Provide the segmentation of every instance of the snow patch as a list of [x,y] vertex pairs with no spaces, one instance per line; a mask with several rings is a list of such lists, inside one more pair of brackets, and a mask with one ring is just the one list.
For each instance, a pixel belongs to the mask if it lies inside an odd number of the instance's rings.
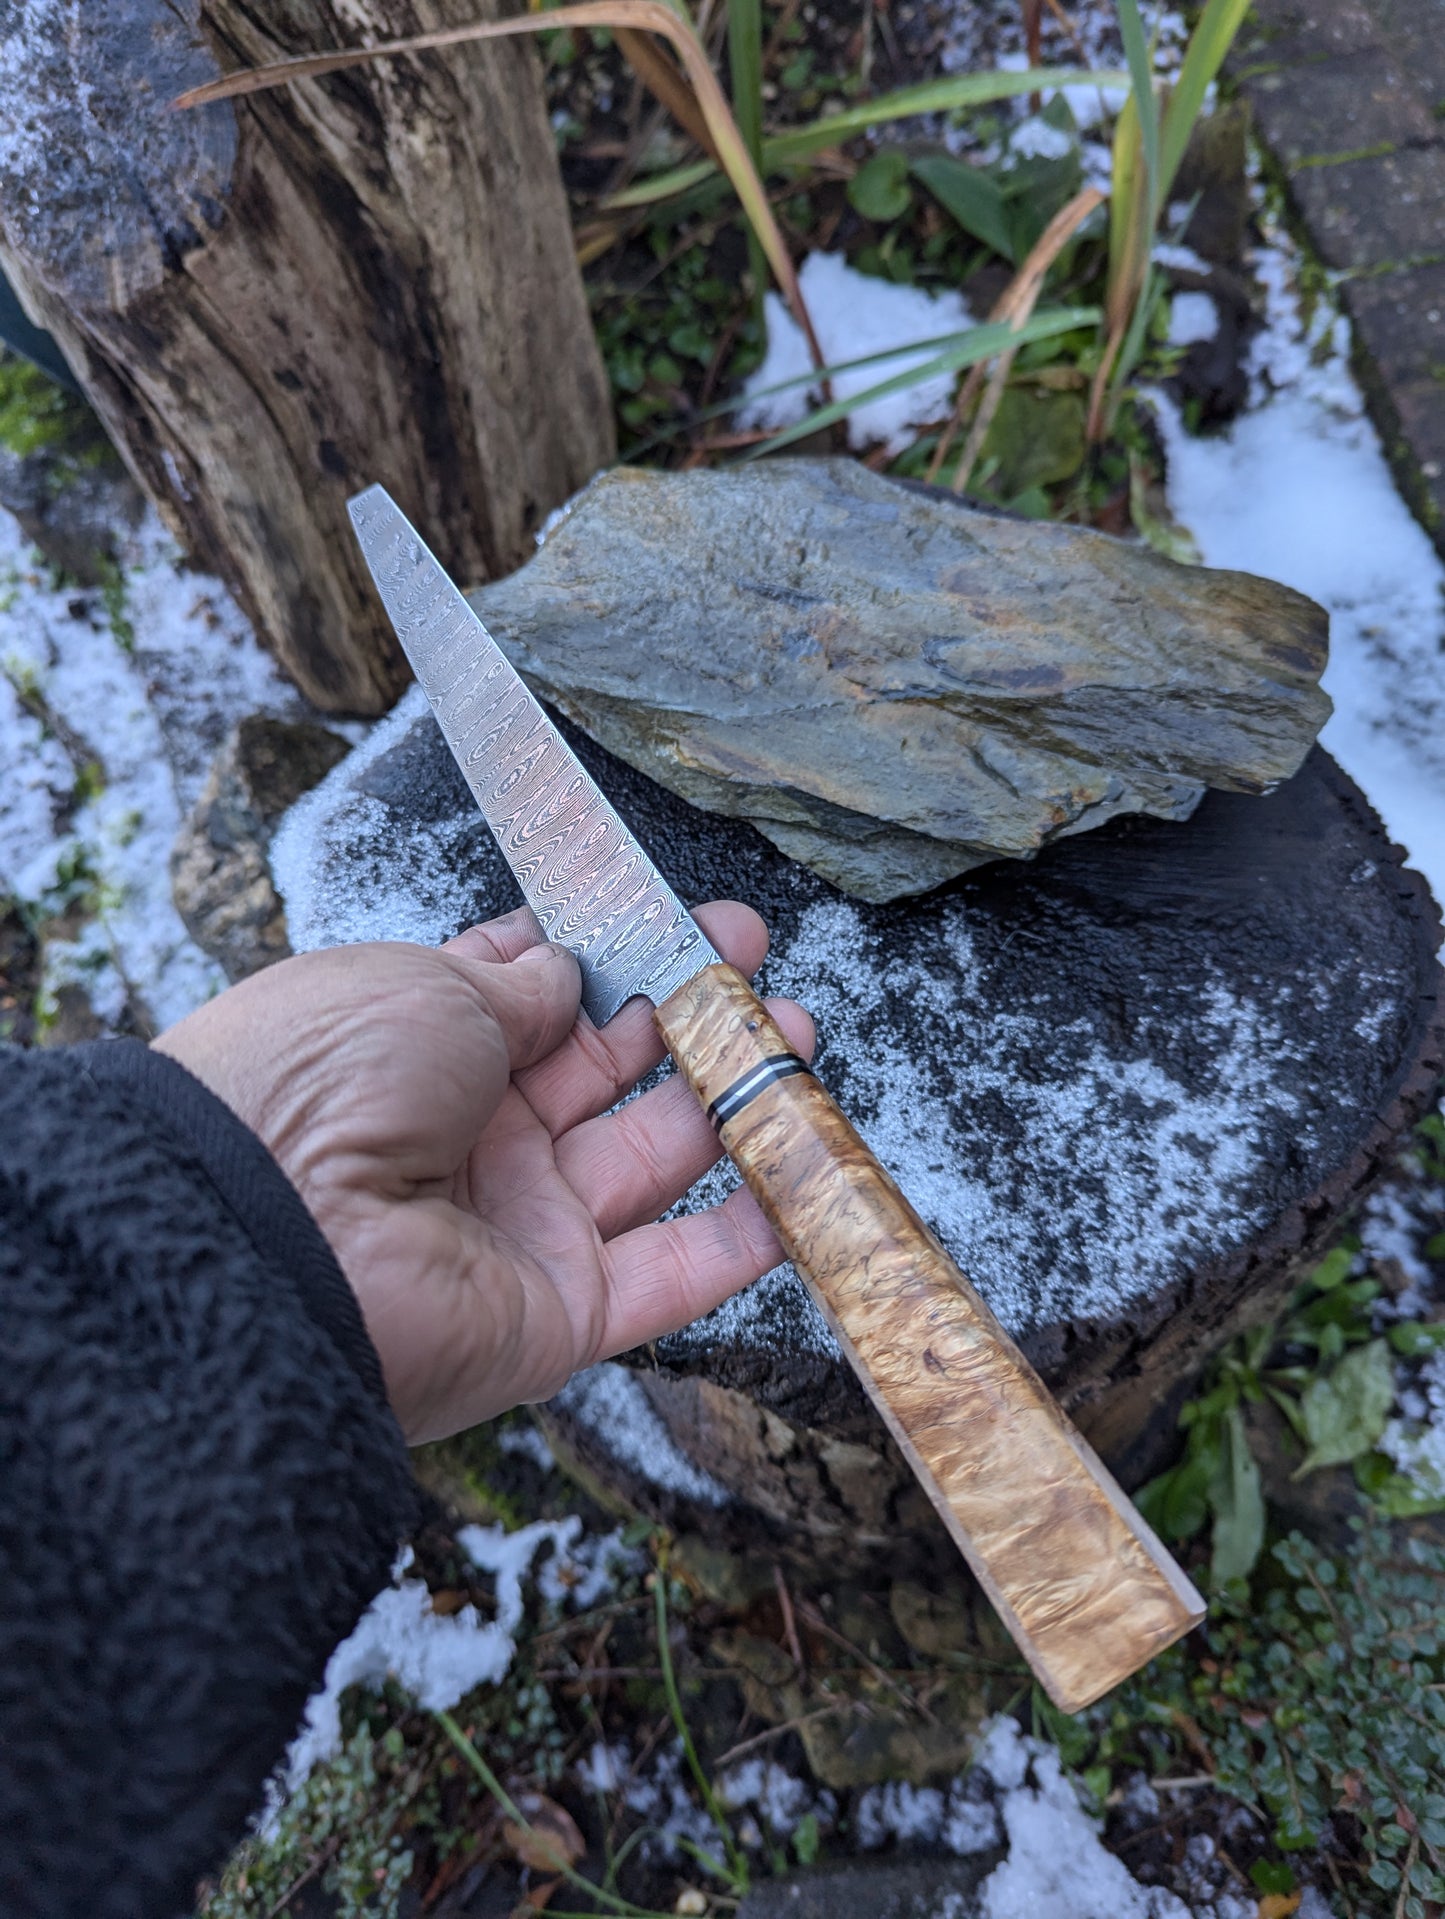
[[1167,339],[1170,345],[1179,348],[1212,341],[1217,337],[1219,328],[1219,310],[1214,300],[1208,293],[1184,291],[1174,294],[1171,305]]
[[649,1484],[675,1495],[717,1508],[727,1504],[730,1497],[723,1485],[681,1453],[652,1406],[635,1372],[617,1362],[605,1361],[574,1377],[551,1402],[584,1426],[617,1463],[640,1474]]
[[1006,1790],[999,1810],[1010,1847],[1008,1857],[990,1874],[980,1890],[980,1919],[1191,1919],[1188,1906],[1163,1888],[1140,1886],[1121,1859],[1106,1850],[1098,1838],[1099,1824],[1083,1810],[1054,1750],[1018,1734],[1034,1784],[1018,1783]]
[[189,570],[153,512],[122,543],[128,633],[113,624],[98,593],[54,586],[12,516],[0,512],[0,763],[15,773],[0,789],[0,891],[40,919],[51,917],[78,891],[96,899],[96,916],[74,940],[47,942],[47,994],[72,981],[82,985],[102,1020],[117,1022],[129,1001],[139,1003],[161,1031],[225,986],[224,976],[191,940],[171,901],[169,859],[183,814],[198,795],[212,756],[235,721],[259,710],[291,716],[303,709],[219,582]]
[[1317,599],[1331,614],[1331,657],[1323,682],[1336,707],[1321,739],[1359,784],[1440,898],[1445,896],[1445,567],[1397,492],[1376,433],[1349,369],[1349,326],[1322,296],[1308,315],[1297,291],[1297,253],[1284,230],[1271,228],[1254,264],[1266,296],[1265,326],[1251,347],[1249,407],[1224,434],[1199,439],[1186,432],[1178,409],[1162,395],[1155,400],[1167,457],[1167,487],[1172,514],[1193,536],[1205,563],[1273,578]]
[[[969,328],[974,323],[961,294],[934,294],[858,272],[840,255],[813,253],[804,262],[798,278],[826,363],[833,365]],[[805,338],[778,294],[769,292],[764,301],[768,348],[763,362],[747,382],[735,421],[742,430],[774,431],[797,423],[819,402],[817,391],[802,384],[763,398],[762,389],[809,374],[812,364]],[[848,418],[849,445],[858,450],[881,443],[897,453],[910,444],[919,426],[948,412],[955,376],[945,373],[858,408]],[[925,351],[834,376],[834,398],[849,398],[931,358]]]
[[1445,1350],[1437,1350],[1427,1358],[1410,1386],[1400,1390],[1401,1415],[1389,1421],[1379,1442],[1379,1448],[1415,1486],[1422,1499],[1445,1499]]

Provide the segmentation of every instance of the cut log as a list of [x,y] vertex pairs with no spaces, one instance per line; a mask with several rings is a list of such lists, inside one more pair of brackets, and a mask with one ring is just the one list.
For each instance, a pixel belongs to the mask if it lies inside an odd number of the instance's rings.
[[[1178,1403],[1213,1351],[1272,1309],[1390,1162],[1403,1130],[1423,1113],[1445,1063],[1436,907],[1357,789],[1322,750],[1269,798],[1210,793],[1187,823],[1130,818],[1046,850],[1032,864],[995,863],[923,898],[880,907],[847,900],[741,823],[703,815],[569,729],[574,746],[685,898],[746,897],[765,913],[774,937],[761,984],[802,998],[818,1015],[818,1072],[1125,1484],[1136,1487],[1168,1453]],[[786,1268],[655,1349],[585,1375],[546,1410],[548,1432],[596,1488],[671,1525],[731,1546],[918,1568],[949,1550],[937,1521],[796,1278]],[[517,892],[417,691],[285,821],[271,855],[296,949],[380,936],[435,940],[517,904]],[[721,1168],[690,1197],[692,1207],[718,1197],[731,1179]]]
[[80,11],[30,0],[0,27],[4,187],[0,200],[0,260],[33,318],[54,334],[126,461],[200,564],[220,574],[306,695],[326,711],[382,712],[409,675],[374,597],[344,512],[347,495],[381,478],[462,580],[487,579],[519,565],[544,517],[612,455],[611,406],[588,315],[533,51],[519,39],[388,61],[184,114],[167,111],[172,97],[222,71],[299,52],[389,38],[496,12],[487,0],[300,0],[263,10],[236,0],[89,0]]

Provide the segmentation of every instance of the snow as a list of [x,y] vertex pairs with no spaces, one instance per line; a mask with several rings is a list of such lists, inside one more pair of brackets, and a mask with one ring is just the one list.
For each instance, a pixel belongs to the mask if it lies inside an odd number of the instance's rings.
[[[397,813],[364,791],[366,771],[431,709],[422,688],[413,686],[345,761],[346,794],[339,804],[332,781],[324,781],[289,810],[274,837],[268,854],[276,887],[285,904],[289,937],[297,952],[373,939],[410,940],[431,945],[474,918],[475,895],[459,876],[462,862],[453,857],[471,839],[488,834],[481,816],[469,810],[453,822],[437,824],[421,794],[407,845],[397,846]],[[360,857],[340,863],[327,856],[327,845],[343,838]]]
[[1061,158],[1071,151],[1074,141],[1067,131],[1052,125],[1040,115],[1030,117],[1012,130],[1008,144],[1009,156],[1015,160],[1022,158]]
[[1348,365],[1348,326],[1322,295],[1307,315],[1297,289],[1297,255],[1285,231],[1267,223],[1268,238],[1254,264],[1266,294],[1266,323],[1250,351],[1250,404],[1224,435],[1192,437],[1167,398],[1155,401],[1167,455],[1169,502],[1174,518],[1192,534],[1205,564],[1259,574],[1298,588],[1331,612],[1331,659],[1323,682],[1336,707],[1322,741],[1359,784],[1440,898],[1445,898],[1445,567],[1401,498]]
[[1219,331],[1219,312],[1215,301],[1207,292],[1185,292],[1175,293],[1171,303],[1167,338],[1170,345],[1181,348],[1214,340]]
[[1412,1385],[1400,1391],[1400,1416],[1390,1419],[1378,1447],[1415,1486],[1422,1498],[1445,1499],[1445,1350],[1437,1350],[1426,1359]]
[[[716,1783],[717,1796],[724,1807],[735,1810],[753,1806],[773,1836],[785,1836],[794,1831],[799,1823],[814,1807],[815,1796],[811,1787],[771,1759],[752,1757],[721,1773]],[[829,1811],[834,1810],[831,1794],[825,1794]]]
[[635,1371],[609,1360],[575,1376],[552,1402],[584,1426],[613,1459],[659,1489],[716,1508],[728,1503],[729,1496],[724,1487],[680,1451],[652,1406]]
[[545,1474],[556,1470],[556,1460],[542,1432],[535,1426],[529,1425],[505,1427],[497,1435],[498,1448],[504,1454],[526,1458]]
[[1157,1887],[1141,1887],[1118,1857],[1106,1850],[1098,1838],[1098,1822],[1083,1810],[1052,1746],[1023,1735],[1013,1720],[994,1721],[979,1760],[1003,1789],[999,1811],[1009,1846],[1008,1856],[989,1876],[980,1890],[979,1919],[1191,1919],[1189,1910],[1175,1895]]
[[[966,329],[974,323],[961,294],[934,294],[856,271],[841,255],[813,253],[800,268],[799,283],[827,364],[832,365]],[[807,374],[812,365],[804,336],[778,294],[769,292],[764,301],[768,348],[763,362],[747,382],[735,422],[741,429],[774,431],[799,421],[820,399],[816,390],[801,385],[761,398],[763,388]],[[849,445],[859,450],[882,442],[896,453],[910,444],[918,427],[948,412],[955,376],[945,373],[856,409],[848,418]],[[848,398],[928,360],[929,353],[901,357],[833,377],[834,398]]]
[[135,632],[132,644],[115,631],[98,593],[56,586],[35,559],[15,519],[0,512],[0,763],[16,774],[0,788],[0,889],[36,920],[51,918],[64,908],[68,875],[83,875],[99,904],[95,918],[72,938],[47,940],[45,994],[72,980],[82,984],[101,1019],[116,1024],[130,1001],[160,1031],[220,989],[225,978],[191,940],[171,903],[169,854],[184,813],[199,793],[209,761],[234,721],[257,710],[295,715],[299,704],[219,583],[189,570],[153,514],[125,544],[125,613]]
[[[375,1598],[352,1633],[332,1652],[320,1690],[307,1702],[300,1731],[289,1748],[284,1768],[285,1789],[294,1792],[316,1765],[335,1754],[341,1747],[340,1701],[348,1687],[396,1682],[425,1710],[448,1710],[481,1685],[497,1684],[508,1672],[525,1612],[523,1580],[531,1572],[544,1608],[583,1610],[615,1586],[617,1575],[639,1569],[642,1557],[621,1543],[620,1533],[584,1536],[581,1518],[571,1516],[558,1521],[540,1521],[508,1533],[502,1527],[464,1526],[456,1531],[456,1543],[472,1562],[495,1579],[496,1618],[485,1621],[471,1603],[446,1616],[435,1612],[425,1583],[404,1577],[413,1559],[409,1547],[399,1556],[391,1585]],[[550,1545],[552,1553],[537,1566],[538,1552]],[[604,1763],[594,1755],[594,1769]]]

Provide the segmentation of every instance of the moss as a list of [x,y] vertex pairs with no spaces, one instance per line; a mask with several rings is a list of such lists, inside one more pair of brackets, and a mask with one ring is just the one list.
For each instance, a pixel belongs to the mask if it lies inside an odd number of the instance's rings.
[[53,462],[52,483],[58,491],[73,473],[111,465],[117,457],[93,411],[82,398],[66,390],[22,357],[8,352],[0,353],[0,447],[22,457],[48,453]]

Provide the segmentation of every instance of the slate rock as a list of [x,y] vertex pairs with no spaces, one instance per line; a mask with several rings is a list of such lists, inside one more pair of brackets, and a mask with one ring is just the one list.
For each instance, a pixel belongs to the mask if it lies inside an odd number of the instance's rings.
[[320,725],[256,715],[241,721],[217,755],[203,792],[179,833],[171,856],[172,892],[178,912],[198,945],[221,965],[231,983],[245,978],[290,954],[284,910],[273,884],[266,855],[272,833],[283,815],[349,753],[349,743]]
[[1088,529],[1014,519],[881,477],[848,460],[774,460],[738,469],[667,473],[616,468],[582,490],[528,566],[470,598],[531,685],[603,746],[699,808],[752,823],[783,851],[855,897],[878,902],[925,891],[997,857],[1030,858],[1048,843],[1132,812],[1187,818],[1207,787],[1266,793],[1296,769],[1331,709],[1317,682],[1325,661],[1326,614],[1300,594],[1246,575],[1185,567]]

